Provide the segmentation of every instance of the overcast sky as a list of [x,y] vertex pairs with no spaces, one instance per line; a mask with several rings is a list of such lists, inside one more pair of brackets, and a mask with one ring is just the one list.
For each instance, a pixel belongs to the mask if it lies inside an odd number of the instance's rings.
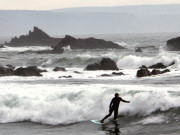
[[43,10],[56,9],[63,8],[76,7],[80,7],[97,6],[113,6],[132,5],[139,5],[158,4],[175,4],[179,3],[180,5],[180,0],[0,0],[0,9],[17,9],[36,10]]

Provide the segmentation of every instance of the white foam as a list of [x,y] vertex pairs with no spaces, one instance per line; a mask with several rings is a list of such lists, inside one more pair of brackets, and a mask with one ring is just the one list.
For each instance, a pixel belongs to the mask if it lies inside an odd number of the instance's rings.
[[150,66],[154,64],[156,64],[160,62],[161,62],[166,65],[168,65],[172,63],[174,61],[175,61],[177,66],[180,62],[180,56],[178,54],[165,52],[162,52],[160,53],[156,56],[153,57],[141,56],[132,55],[124,56],[120,58],[119,59],[117,63],[117,64],[119,68],[125,68],[129,69],[134,68],[138,68],[143,65]]
[[[66,84],[61,84],[61,80],[59,80],[59,83],[53,84],[49,83],[41,84],[18,83],[8,82],[2,82],[0,88],[0,123],[14,122],[28,120],[35,122],[40,122],[40,123],[56,125],[59,124],[63,124],[102,118],[108,113],[109,104],[115,92],[119,92],[119,93],[125,100],[129,100],[132,102],[129,104],[125,103],[121,103],[119,113],[124,115],[129,114],[133,116],[137,114],[142,115],[146,115],[150,114],[155,111],[160,109],[162,111],[168,110],[169,108],[176,107],[180,106],[180,98],[171,96],[167,91],[177,89],[175,90],[179,91],[179,86],[170,87],[152,86],[147,87],[147,86],[118,85],[90,84],[79,85],[73,84],[70,85]],[[164,91],[159,91],[161,89]]]
[[0,51],[3,52],[17,52],[32,51],[41,51],[48,50],[52,50],[52,48],[50,47],[36,46],[32,46],[18,47],[13,47],[5,46],[5,48],[0,48]]
[[151,116],[144,119],[136,123],[139,124],[144,124],[142,125],[151,124],[159,124],[166,121],[167,118],[164,116],[158,115],[160,116]]

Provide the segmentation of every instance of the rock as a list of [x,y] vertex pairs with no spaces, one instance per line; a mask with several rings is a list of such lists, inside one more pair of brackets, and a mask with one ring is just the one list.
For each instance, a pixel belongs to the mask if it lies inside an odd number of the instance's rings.
[[17,69],[14,71],[14,75],[19,76],[43,76],[39,73],[42,71],[34,66],[29,66],[31,67],[23,68],[21,67]]
[[93,64],[88,65],[85,69],[86,70],[119,70],[119,69],[116,64],[116,62],[109,58],[103,58],[100,63],[100,64],[95,63]]
[[178,38],[174,38],[167,41],[167,45],[166,46],[169,51],[180,51],[180,37],[176,37]]
[[151,71],[151,75],[155,75],[162,74],[162,72],[160,70],[154,69]]
[[138,46],[135,50],[135,52],[142,52],[142,49],[139,47]]
[[170,70],[168,69],[166,69],[162,71],[162,75],[164,73],[170,72]]
[[3,66],[0,66],[0,76],[9,76],[14,74],[14,70],[11,68]]
[[171,66],[175,64],[175,61],[172,62],[172,63],[167,66]]
[[58,78],[72,78],[72,76],[70,75],[68,76],[61,76]]
[[118,76],[124,75],[125,74],[121,72],[117,73],[118,72],[114,72],[111,74],[103,74],[100,76],[105,77]]
[[125,74],[123,72],[119,72],[117,73],[118,72],[113,72],[112,75],[120,76]]
[[71,36],[67,35],[66,34],[65,38],[62,39],[57,46],[54,47],[53,52],[53,53],[57,53],[62,52],[63,49],[61,48],[65,47],[70,46],[70,47],[72,50],[77,49],[106,49],[110,48],[117,49],[123,49],[125,48],[117,44],[110,41],[106,41],[102,39],[89,38],[83,39],[77,39]]
[[162,63],[158,63],[156,64],[148,67],[150,68],[163,69],[168,67],[166,66]]
[[8,65],[5,66],[9,68],[13,70],[16,68],[13,66],[8,64]]
[[59,71],[66,71],[66,69],[62,67],[56,67],[52,70],[56,72]]
[[5,48],[5,46],[0,44],[0,48]]
[[22,35],[18,38],[16,37],[12,38],[10,42],[8,43],[6,43],[6,45],[13,46],[55,46],[59,43],[61,39],[59,38],[53,38],[51,37],[47,34],[38,28],[39,27],[34,27],[34,30],[31,32],[30,30],[28,35]]
[[75,71],[73,72],[77,74],[83,74],[81,72]]
[[111,77],[113,75],[109,74],[103,74],[100,76],[105,77]]
[[137,75],[135,76],[140,77],[151,76],[151,72],[147,69],[149,68],[143,66],[143,68],[141,68],[141,69],[137,71]]

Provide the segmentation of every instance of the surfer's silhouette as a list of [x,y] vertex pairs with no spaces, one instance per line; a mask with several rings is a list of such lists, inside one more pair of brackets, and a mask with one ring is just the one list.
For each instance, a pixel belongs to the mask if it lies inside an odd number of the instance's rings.
[[101,123],[103,123],[105,119],[111,116],[114,110],[114,120],[118,119],[117,118],[119,105],[120,103],[120,101],[128,103],[130,103],[130,101],[123,100],[121,97],[120,98],[118,93],[115,93],[115,96],[112,100],[109,107],[109,114],[104,117],[101,121]]

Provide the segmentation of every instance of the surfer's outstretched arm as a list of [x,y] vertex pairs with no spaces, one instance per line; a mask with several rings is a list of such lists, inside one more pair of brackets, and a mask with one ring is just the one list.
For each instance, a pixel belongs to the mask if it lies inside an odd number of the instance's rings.
[[130,101],[123,100],[121,97],[121,101],[126,103],[130,103]]

